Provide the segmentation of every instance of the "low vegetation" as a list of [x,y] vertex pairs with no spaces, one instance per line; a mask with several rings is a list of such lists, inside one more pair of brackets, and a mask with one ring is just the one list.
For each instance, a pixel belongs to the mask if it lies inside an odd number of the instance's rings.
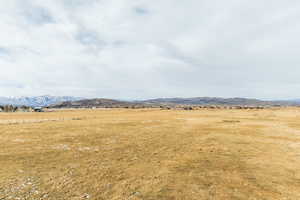
[[[244,109],[217,109],[181,110],[169,109],[164,110],[158,109],[101,109],[63,110],[40,113],[0,113],[0,200],[33,199],[55,200],[60,199],[75,200],[79,199],[112,200],[126,199],[137,200],[166,200],[185,199],[189,200],[210,199],[220,199],[224,200],[241,199],[277,200],[281,199],[300,200],[300,108]],[[5,123],[12,121],[21,123]]]

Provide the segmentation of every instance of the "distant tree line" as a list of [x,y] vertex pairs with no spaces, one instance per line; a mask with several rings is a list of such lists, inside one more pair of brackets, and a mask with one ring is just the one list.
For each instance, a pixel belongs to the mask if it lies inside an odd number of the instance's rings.
[[27,106],[21,106],[5,105],[0,105],[0,112],[15,112],[20,111],[25,112],[29,112],[33,110],[31,107]]

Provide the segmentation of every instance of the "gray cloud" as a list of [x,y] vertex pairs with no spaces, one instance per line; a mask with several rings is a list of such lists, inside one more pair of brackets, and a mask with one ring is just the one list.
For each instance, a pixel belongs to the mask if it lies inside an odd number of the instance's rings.
[[[0,29],[5,31],[0,31],[0,72],[0,95],[37,95],[44,94],[120,98],[147,98],[167,96],[221,96],[228,97],[237,96],[275,99],[300,97],[297,93],[300,88],[299,69],[300,59],[298,53],[300,49],[300,26],[298,22],[300,15],[300,2],[295,0],[266,2],[257,0],[245,1],[190,0],[186,1],[166,0],[157,2],[142,0],[137,1],[93,0],[27,0],[12,0],[0,3]],[[11,84],[12,79],[18,84]]]

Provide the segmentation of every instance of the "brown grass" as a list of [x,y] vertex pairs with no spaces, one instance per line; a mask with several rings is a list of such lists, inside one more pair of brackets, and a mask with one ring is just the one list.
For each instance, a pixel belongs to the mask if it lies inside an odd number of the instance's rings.
[[[178,200],[185,199],[189,200],[214,199],[220,200],[235,199],[279,199],[300,200],[300,109],[291,108],[274,110],[205,110],[189,111],[144,109],[146,110],[127,110],[123,109],[62,111],[47,113],[20,113],[0,114],[0,173],[0,199],[63,199],[136,200],[140,199],[151,200],[163,199],[170,200]],[[3,123],[13,121],[18,123]]]

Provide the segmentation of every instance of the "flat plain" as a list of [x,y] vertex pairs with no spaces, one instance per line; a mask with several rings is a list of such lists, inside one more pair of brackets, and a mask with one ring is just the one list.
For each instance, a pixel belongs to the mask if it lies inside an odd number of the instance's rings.
[[279,108],[277,109],[251,110],[227,110],[223,109],[213,110],[206,109],[186,111],[179,110],[139,109],[68,110],[40,113],[0,113],[0,200],[13,199],[47,199],[54,200],[58,199],[133,200],[182,200],[229,200],[233,199],[266,200],[300,200],[300,108]]

